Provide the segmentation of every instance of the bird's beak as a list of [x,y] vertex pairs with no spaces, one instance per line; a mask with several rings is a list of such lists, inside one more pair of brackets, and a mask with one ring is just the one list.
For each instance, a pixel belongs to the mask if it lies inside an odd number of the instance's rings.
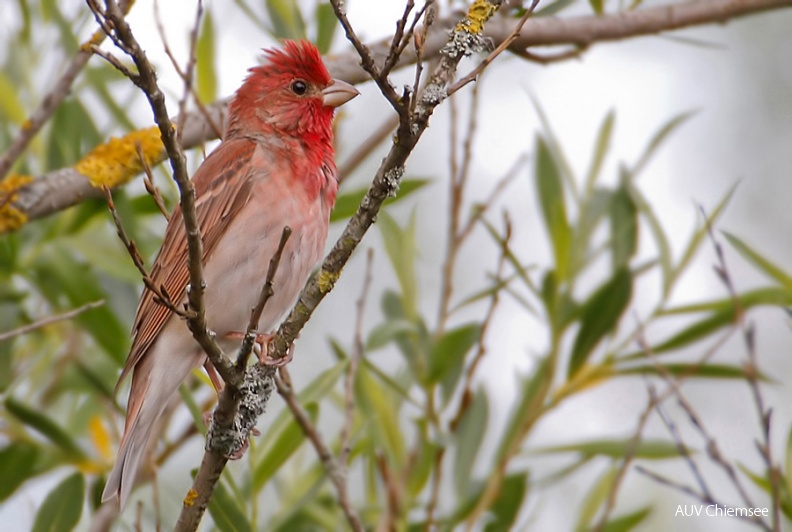
[[339,80],[334,79],[332,84],[322,91],[323,106],[335,108],[342,105],[356,96],[359,95],[359,91],[350,84]]

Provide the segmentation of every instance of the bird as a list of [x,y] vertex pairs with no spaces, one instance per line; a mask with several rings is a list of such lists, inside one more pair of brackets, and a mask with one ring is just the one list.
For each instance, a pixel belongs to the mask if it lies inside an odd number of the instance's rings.
[[[309,42],[287,40],[281,46],[264,50],[263,63],[248,70],[248,75],[229,103],[223,138],[214,151],[204,160],[191,178],[196,192],[196,214],[202,237],[205,287],[204,297],[207,324],[226,354],[238,348],[267,272],[269,261],[276,251],[285,225],[293,231],[283,250],[281,262],[273,280],[274,293],[263,310],[257,331],[273,331],[291,307],[324,253],[331,209],[334,205],[338,187],[338,174],[334,159],[332,122],[335,109],[360,94],[351,84],[331,78],[317,48]],[[153,292],[144,287],[133,324],[131,349],[115,390],[131,374],[124,429],[116,460],[101,497],[103,502],[117,498],[122,512],[133,488],[154,425],[181,384],[193,370],[203,365],[212,370],[205,354],[188,329],[186,323],[160,303]],[[163,242],[149,273],[155,286],[162,286],[171,297],[182,294],[181,303],[185,303],[189,279],[187,239],[181,210],[177,206],[167,224]]]

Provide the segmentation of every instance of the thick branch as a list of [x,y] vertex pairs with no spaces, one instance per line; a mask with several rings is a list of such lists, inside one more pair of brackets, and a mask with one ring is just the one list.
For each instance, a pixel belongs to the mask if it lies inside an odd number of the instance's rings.
[[[608,15],[563,18],[555,17],[530,19],[509,49],[518,52],[533,46],[564,45],[586,47],[599,42],[613,41],[711,23],[723,23],[735,18],[792,6],[792,0],[705,0],[697,2],[682,3]],[[100,197],[102,183],[112,187],[126,183],[141,171],[133,164],[110,175],[89,175],[71,168],[60,169],[40,176],[0,184],[0,234],[16,230],[30,220],[44,217],[79,203],[87,198]],[[355,84],[370,81],[370,76],[360,65],[360,59],[353,49],[346,53],[327,58],[326,63],[333,76]],[[189,113],[185,121],[182,140],[185,149],[196,147],[217,137],[212,127],[200,113]],[[437,57],[458,17],[453,16],[435,21],[422,43],[422,59],[427,60]],[[501,17],[490,22],[483,33],[497,46],[511,34],[519,20]],[[384,64],[393,40],[389,38],[366,47],[376,64]],[[222,124],[227,101],[223,100],[207,107],[207,113],[215,124]],[[401,68],[416,63],[414,44],[410,42],[394,68]],[[160,145],[147,160],[152,165],[163,161],[167,156]]]

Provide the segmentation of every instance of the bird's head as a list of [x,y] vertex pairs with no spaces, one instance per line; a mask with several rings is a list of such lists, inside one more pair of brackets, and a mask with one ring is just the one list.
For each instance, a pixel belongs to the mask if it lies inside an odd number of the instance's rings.
[[331,125],[334,109],[360,94],[353,86],[342,81],[332,79],[327,70],[316,47],[307,41],[285,41],[282,48],[264,49],[264,64],[249,69],[249,74],[229,106],[226,136],[273,132],[292,137],[317,137],[328,141],[332,135]]

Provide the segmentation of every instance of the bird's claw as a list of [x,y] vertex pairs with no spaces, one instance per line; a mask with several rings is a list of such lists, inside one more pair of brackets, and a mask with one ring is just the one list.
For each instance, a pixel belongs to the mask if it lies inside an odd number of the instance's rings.
[[283,367],[292,361],[294,346],[293,343],[285,356],[276,358],[269,356],[268,351],[268,345],[275,335],[273,334],[258,334],[254,346],[254,351],[261,365],[275,368],[279,368]]

